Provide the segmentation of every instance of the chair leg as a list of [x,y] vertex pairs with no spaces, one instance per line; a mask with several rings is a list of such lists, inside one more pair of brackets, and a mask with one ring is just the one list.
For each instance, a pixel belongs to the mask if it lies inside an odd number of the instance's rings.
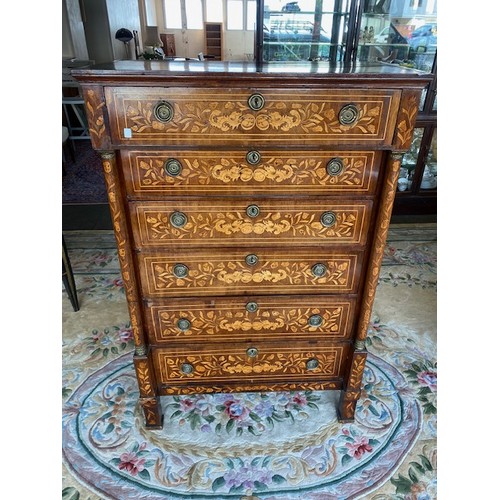
[[65,289],[72,306],[75,312],[79,310],[79,304],[77,294],[76,286],[72,269],[64,238],[64,235],[62,238],[62,278]]

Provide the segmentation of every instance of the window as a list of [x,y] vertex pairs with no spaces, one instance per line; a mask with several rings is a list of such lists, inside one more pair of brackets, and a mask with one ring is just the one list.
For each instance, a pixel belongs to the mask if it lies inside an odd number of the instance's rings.
[[206,16],[206,22],[223,22],[223,0],[205,0]]
[[256,29],[256,15],[257,17],[256,7],[257,5],[256,0],[247,0],[246,7],[246,30],[248,30],[252,31]]
[[243,30],[243,0],[227,0],[227,30]]
[[203,29],[203,11],[202,0],[185,0],[186,23],[187,29]]
[[171,29],[182,29],[182,21],[181,0],[163,0],[164,4],[164,10],[165,24],[166,28]]

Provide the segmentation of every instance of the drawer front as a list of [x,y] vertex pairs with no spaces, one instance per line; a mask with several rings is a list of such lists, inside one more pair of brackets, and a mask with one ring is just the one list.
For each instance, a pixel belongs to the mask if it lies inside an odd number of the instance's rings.
[[339,344],[335,345],[321,344],[296,343],[293,347],[283,344],[274,345],[254,343],[254,344],[236,346],[223,344],[212,345],[208,344],[202,351],[186,348],[154,348],[152,354],[158,384],[194,384],[202,382],[241,381],[248,382],[262,380],[270,381],[284,379],[288,381],[339,377],[342,372],[343,356],[348,344]]
[[141,252],[138,256],[143,295],[152,297],[191,296],[219,295],[224,296],[246,293],[272,294],[329,293],[356,293],[361,266],[361,253],[352,251],[317,250],[313,252],[306,249],[267,250],[259,247],[251,250],[212,250],[208,252],[169,250],[168,255],[147,255]]
[[324,144],[326,140],[333,140],[337,143],[357,143],[361,142],[372,145],[391,145],[400,98],[400,90],[334,89],[227,89],[214,88],[210,89],[163,87],[108,87],[105,91],[110,120],[112,140],[117,145],[168,145],[185,144],[208,145],[246,145],[251,143],[289,145]]
[[350,335],[354,310],[354,299],[347,297],[281,297],[271,298],[263,296],[234,298],[216,298],[203,301],[198,299],[170,300],[163,304],[149,304],[145,309],[145,316],[151,343],[191,343],[209,341],[249,341],[253,339],[265,340],[302,339],[332,338],[337,339],[347,339]]
[[166,151],[120,151],[127,194],[133,198],[149,198],[177,194],[199,194],[268,193],[271,188],[274,193],[329,194],[342,193],[373,194],[376,186],[382,152],[370,151],[333,151],[321,152],[247,149],[240,151],[186,151],[182,150]]
[[365,244],[371,213],[372,201],[352,201],[346,200],[340,203],[329,200],[309,202],[282,200],[255,200],[251,202],[237,199],[229,201],[200,199],[191,201],[173,201],[130,203],[132,225],[136,246],[146,247],[175,246],[182,244],[192,244],[210,246],[237,246],[253,243],[258,238],[259,245],[293,244],[297,245],[340,244]]

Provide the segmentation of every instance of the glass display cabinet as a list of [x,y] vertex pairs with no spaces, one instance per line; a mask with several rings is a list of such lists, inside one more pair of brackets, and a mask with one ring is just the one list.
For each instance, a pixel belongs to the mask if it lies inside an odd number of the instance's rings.
[[437,59],[437,0],[259,0],[257,4],[257,29],[255,39],[255,58],[257,62],[269,62],[326,61],[332,64],[354,65],[358,63],[374,62],[411,68],[434,75],[433,81],[423,93],[411,149],[404,157],[398,189],[393,211],[394,216],[437,215],[437,101],[436,97]]
[[345,55],[348,41],[348,28],[351,6],[355,4],[349,0],[305,0],[286,2],[282,0],[264,0],[262,26],[263,47],[261,60],[266,62],[275,61],[341,61]]

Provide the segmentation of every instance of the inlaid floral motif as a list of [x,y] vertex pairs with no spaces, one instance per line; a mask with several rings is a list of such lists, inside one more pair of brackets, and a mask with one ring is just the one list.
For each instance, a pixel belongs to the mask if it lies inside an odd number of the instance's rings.
[[[186,355],[173,355],[169,353],[159,353],[159,364],[166,368],[166,377],[168,381],[223,377],[232,376],[238,378],[248,375],[286,375],[290,376],[297,375],[302,376],[306,373],[336,375],[336,366],[338,351],[343,348],[333,348],[326,353],[301,351],[285,353],[272,353],[260,352],[256,358],[252,358],[236,353],[222,354],[198,353],[186,353]],[[319,360],[319,367],[313,370],[307,370],[306,363],[313,358]],[[181,366],[186,363],[190,363],[193,367],[193,371],[187,374],[182,372]]]
[[[162,337],[167,338],[174,336],[191,337],[195,336],[214,335],[221,333],[260,332],[319,332],[339,333],[342,317],[345,313],[346,305],[329,309],[322,309],[314,307],[285,309],[264,310],[251,313],[244,311],[219,309],[206,311],[189,309],[170,312],[158,310],[158,316]],[[309,325],[309,316],[320,314],[323,320],[320,328]],[[181,331],[176,325],[179,318],[185,318],[189,320],[190,326],[189,330]]]
[[365,206],[357,206],[350,209],[341,209],[335,210],[335,223],[330,227],[325,227],[320,221],[323,211],[314,211],[288,212],[272,211],[254,220],[250,218],[244,213],[236,211],[226,212],[202,212],[186,212],[187,220],[185,225],[179,228],[173,226],[170,220],[171,212],[155,212],[139,207],[140,220],[146,225],[147,239],[155,241],[190,239],[198,239],[213,238],[236,235],[253,237],[257,235],[272,236],[288,235],[293,237],[322,238],[335,238],[353,240],[360,240],[359,230]]
[[338,112],[343,103],[335,101],[325,101],[321,103],[307,101],[299,102],[294,101],[290,102],[277,100],[266,104],[265,109],[259,112],[251,112],[244,101],[214,102],[206,103],[202,101],[196,103],[180,101],[173,101],[174,119],[166,124],[155,120],[153,111],[156,101],[126,99],[126,124],[135,134],[148,133],[160,133],[164,132],[202,135],[207,134],[221,134],[229,132],[259,132],[274,131],[319,134],[350,134],[377,135],[383,102],[374,100],[367,103],[358,104],[358,118],[353,124],[343,125],[338,121]]
[[413,136],[414,126],[418,110],[417,95],[411,95],[403,104],[400,116],[400,120],[397,126],[397,137],[402,149],[409,147]]
[[243,184],[260,184],[272,181],[276,184],[286,184],[320,186],[351,187],[366,188],[367,157],[342,156],[344,167],[340,175],[332,176],[327,173],[325,165],[329,159],[273,157],[265,160],[257,166],[251,167],[233,158],[191,158],[186,156],[178,157],[184,168],[178,176],[172,177],[165,174],[164,165],[166,158],[156,157],[143,158],[139,157],[135,160],[138,166],[140,186],[144,188],[166,185],[225,185],[238,183]]
[[174,287],[178,289],[187,288],[197,288],[249,284],[260,284],[269,286],[290,284],[294,285],[305,283],[312,285],[321,285],[328,284],[344,288],[348,288],[349,276],[351,271],[352,259],[339,257],[332,261],[328,262],[328,271],[324,277],[315,277],[312,273],[308,262],[264,262],[256,269],[251,269],[243,262],[234,261],[213,263],[214,262],[189,262],[189,274],[184,278],[177,278],[173,272],[174,263],[151,262],[155,289],[159,291]]

